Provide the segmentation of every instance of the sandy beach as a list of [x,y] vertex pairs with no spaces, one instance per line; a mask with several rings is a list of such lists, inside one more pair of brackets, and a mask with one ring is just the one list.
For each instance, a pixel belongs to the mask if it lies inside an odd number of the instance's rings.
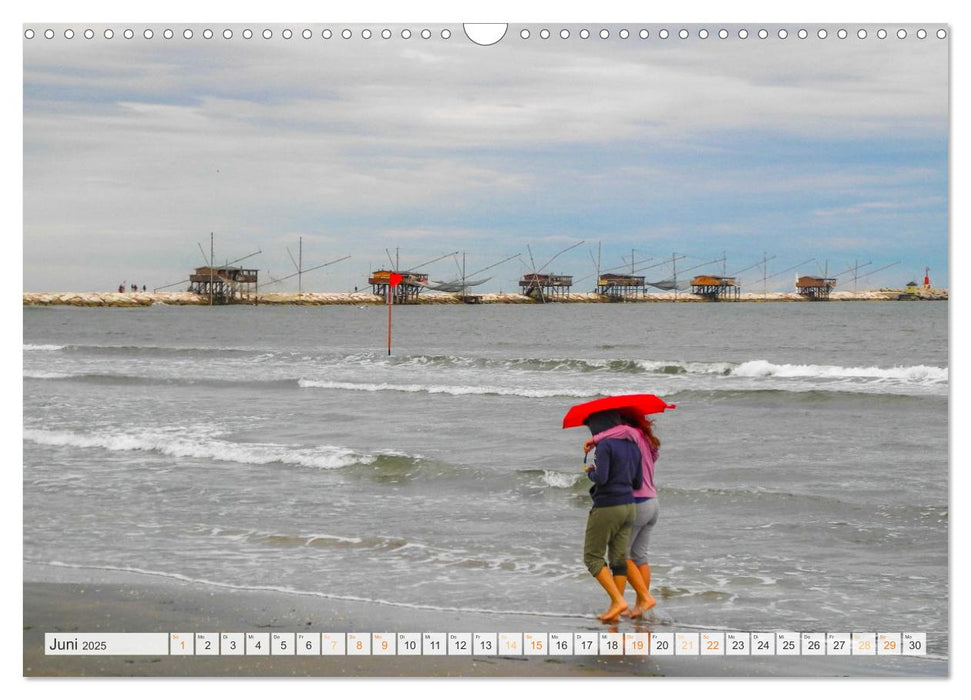
[[[400,677],[438,678],[677,677],[945,677],[949,670],[947,660],[901,657],[775,657],[445,656],[316,656],[310,657],[46,656],[43,645],[45,632],[266,632],[271,631],[390,632],[552,631],[577,625],[575,618],[557,626],[555,618],[518,618],[462,612],[435,612],[270,591],[249,591],[173,581],[147,575],[32,565],[25,565],[23,625],[24,677],[61,676],[235,677],[239,676],[363,678]],[[587,631],[634,631],[629,621],[607,628],[592,618],[581,626]]]
[[[173,306],[196,306],[209,304],[208,297],[189,292],[25,292],[22,296],[24,306],[47,306],[58,305],[89,307],[140,307],[158,304]],[[257,303],[263,305],[303,305],[308,306],[331,305],[380,305],[386,303],[384,298],[367,292],[327,293],[259,293]],[[853,292],[847,291],[833,291],[829,301],[896,301],[905,289],[882,289]],[[650,293],[624,303],[714,303],[700,295],[684,292]],[[770,292],[766,293],[741,293],[737,300],[726,300],[719,303],[751,302],[785,302],[808,303],[807,299],[794,292]],[[542,302],[520,294],[491,293],[478,295],[478,304],[537,304]],[[459,305],[464,303],[453,294],[431,292],[421,295],[416,303],[424,305]],[[558,299],[556,303],[615,303],[606,297],[592,293],[571,293],[567,298]],[[948,300],[948,289],[920,290],[913,300]]]

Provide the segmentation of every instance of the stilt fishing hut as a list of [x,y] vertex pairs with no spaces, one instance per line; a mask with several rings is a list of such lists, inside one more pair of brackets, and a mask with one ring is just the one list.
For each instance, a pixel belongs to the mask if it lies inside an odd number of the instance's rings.
[[528,273],[523,276],[519,283],[522,295],[544,302],[561,300],[568,297],[572,284],[572,276],[535,273]]
[[828,300],[831,291],[836,285],[836,279],[825,277],[802,276],[797,279],[796,284],[797,293],[802,296],[813,301],[822,300]]
[[645,276],[606,273],[599,276],[595,292],[606,297],[611,301],[625,301],[638,298],[646,293]]
[[740,288],[734,277],[727,277],[711,275],[697,275],[690,281],[692,293],[703,297],[711,301],[728,300],[738,300],[740,295]]
[[212,304],[256,303],[258,288],[258,270],[239,267],[224,266],[220,267],[207,266],[194,269],[194,273],[190,275],[188,291],[209,298]]
[[559,256],[581,245],[583,240],[560,251],[539,268],[536,267],[531,248],[527,245],[531,266],[529,271],[520,279],[519,283],[521,294],[545,303],[549,301],[567,300],[573,283],[573,276],[564,275],[546,274],[542,272]]
[[387,270],[373,271],[367,282],[372,286],[372,293],[386,299],[387,297],[391,274],[400,274],[403,280],[393,288],[393,303],[398,304],[417,303],[420,292],[428,286],[428,275],[423,273],[409,271]]

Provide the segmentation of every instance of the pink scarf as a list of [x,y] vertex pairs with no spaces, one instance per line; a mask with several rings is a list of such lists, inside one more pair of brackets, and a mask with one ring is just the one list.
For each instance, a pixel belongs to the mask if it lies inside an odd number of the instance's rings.
[[593,436],[594,444],[606,439],[624,439],[635,443],[641,455],[641,463],[643,478],[643,483],[641,487],[633,492],[635,498],[656,498],[657,494],[654,484],[653,476],[657,451],[649,445],[640,430],[627,425],[618,425]]

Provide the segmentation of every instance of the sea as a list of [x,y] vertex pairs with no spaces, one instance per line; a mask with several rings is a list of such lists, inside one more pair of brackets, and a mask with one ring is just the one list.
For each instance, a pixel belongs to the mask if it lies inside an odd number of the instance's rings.
[[607,395],[653,392],[677,407],[653,417],[661,446],[656,471],[661,515],[649,546],[656,606],[644,621],[660,630],[926,633],[928,653],[947,657],[949,620],[948,302],[720,303],[394,306],[391,354],[385,306],[270,306],[105,308],[27,307],[23,308],[23,490],[25,563],[66,569],[143,574],[226,589],[289,591],[300,595],[430,611],[494,613],[523,629],[596,630],[607,599],[582,564],[582,539],[591,502],[582,468],[585,428],[562,430],[562,417],[572,405]]

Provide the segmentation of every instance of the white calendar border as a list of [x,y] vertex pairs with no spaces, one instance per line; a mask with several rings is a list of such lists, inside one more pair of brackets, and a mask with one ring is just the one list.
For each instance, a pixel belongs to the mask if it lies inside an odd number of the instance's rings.
[[[957,37],[967,26],[954,15],[950,1],[928,0],[919,3],[886,0],[875,8],[869,3],[846,0],[817,0],[812,7],[760,0],[726,7],[723,1],[699,0],[690,4],[678,3],[638,5],[600,3],[592,10],[589,3],[561,0],[555,7],[555,17],[571,22],[593,18],[605,22],[640,20],[652,23],[671,21],[702,22],[727,16],[733,23],[774,22],[813,19],[823,22],[866,20],[875,14],[908,23],[925,21],[929,17],[952,22]],[[520,0],[495,0],[477,7],[440,1],[413,0],[409,3],[392,3],[388,0],[377,0],[367,3],[328,7],[325,14],[335,21],[410,21],[417,17],[450,20],[493,21],[530,22],[550,19],[554,9],[539,3],[531,7]],[[220,7],[218,17],[232,21],[273,21],[320,15],[320,7],[306,1],[279,0],[270,5],[244,2]],[[86,693],[93,690],[101,697],[130,700],[132,689],[116,680],[64,678],[48,686],[32,684],[31,697],[61,699],[83,682]],[[124,3],[119,0],[87,0],[82,13],[99,18],[123,18],[128,21],[151,22],[157,18],[158,8],[151,3]],[[44,3],[14,4],[18,22],[51,21],[78,16],[79,5],[62,0],[50,0]],[[16,502],[5,509],[8,532],[17,532],[22,526],[22,492],[17,483],[15,470],[10,469],[5,497]],[[166,7],[170,15],[192,22],[212,20],[213,11],[198,1],[171,0]],[[955,49],[952,89],[955,113],[967,115],[964,85],[971,71]],[[957,590],[956,580],[968,581],[966,551],[952,546],[949,558],[952,591]],[[740,679],[734,686],[751,697],[778,697],[778,683],[767,686],[758,679]],[[915,692],[922,692],[925,682],[915,681],[881,686],[881,698],[898,697],[912,699]],[[454,697],[455,687],[436,685],[435,680],[415,681],[414,686],[431,697]],[[7,678],[22,678],[21,653],[5,646],[1,656],[8,665]],[[141,699],[169,697],[172,689],[166,683],[141,683],[138,692]],[[956,416],[966,407],[963,372],[954,377],[953,411]],[[465,700],[478,697],[494,699],[496,687],[491,684],[462,687]],[[960,201],[954,201],[950,231],[965,230],[967,219]],[[956,431],[951,464],[959,464],[967,454],[966,438]],[[965,254],[968,246],[952,237],[952,269],[960,269],[967,256],[958,257],[958,248]],[[184,679],[179,688],[213,692],[211,680]],[[955,596],[951,601],[951,624],[966,619],[963,599]],[[8,41],[7,70],[17,74],[20,50]],[[948,470],[951,493],[965,492],[959,485],[966,476],[954,468]],[[287,680],[266,679],[260,684],[263,691],[293,687]],[[527,692],[536,691],[535,679],[507,682],[502,689],[517,687]],[[954,152],[951,159],[955,176],[965,175],[967,159]],[[16,580],[5,581],[7,600],[17,601],[22,595]],[[962,541],[968,530],[964,519],[954,525],[952,542]],[[800,681],[789,681],[786,694],[813,693]],[[355,689],[373,684],[379,690],[388,686],[380,680],[356,679]],[[14,537],[13,552],[22,559],[23,539]],[[682,687],[696,683],[710,684],[700,679],[679,679]],[[588,685],[573,689],[577,697],[588,692]],[[18,366],[12,350],[7,366]],[[939,681],[932,681],[935,692],[943,689]],[[10,318],[8,325],[19,323],[18,318]],[[2,644],[13,646],[8,635]],[[568,696],[571,689],[561,688]]]

